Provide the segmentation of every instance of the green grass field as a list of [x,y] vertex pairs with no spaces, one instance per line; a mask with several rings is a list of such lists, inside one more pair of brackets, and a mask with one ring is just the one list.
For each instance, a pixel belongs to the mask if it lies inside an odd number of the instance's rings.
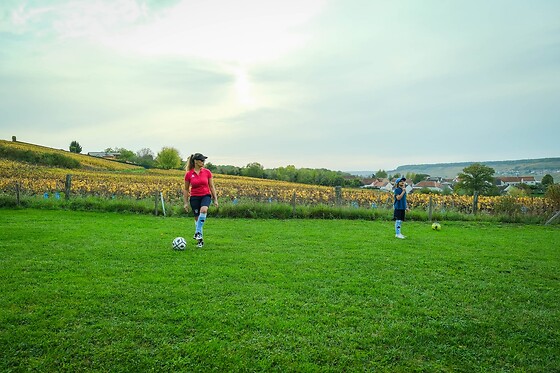
[[[256,371],[339,372],[367,371],[396,372],[560,372],[560,231],[558,227],[528,226],[473,222],[444,222],[441,232],[433,232],[427,222],[406,222],[403,228],[407,240],[395,240],[392,221],[215,219],[210,215],[205,228],[206,248],[194,249],[192,218],[166,218],[141,215],[21,209],[0,211],[0,372],[40,371],[167,372],[173,371],[214,372]],[[172,251],[171,242],[175,236],[184,236],[189,244],[185,252]]]

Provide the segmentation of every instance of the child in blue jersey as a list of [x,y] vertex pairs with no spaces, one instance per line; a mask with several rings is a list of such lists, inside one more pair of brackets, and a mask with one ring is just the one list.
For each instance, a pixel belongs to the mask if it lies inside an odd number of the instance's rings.
[[405,237],[401,232],[401,228],[402,224],[405,219],[405,214],[408,209],[407,204],[406,197],[407,193],[406,190],[405,177],[401,177],[396,180],[396,187],[394,191],[394,213],[393,220],[395,220],[395,237],[400,239],[404,239]]

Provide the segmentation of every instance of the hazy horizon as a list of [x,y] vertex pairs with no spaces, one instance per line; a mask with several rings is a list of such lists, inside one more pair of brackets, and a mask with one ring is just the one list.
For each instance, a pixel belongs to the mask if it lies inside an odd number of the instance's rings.
[[239,0],[234,2],[221,0],[100,0],[93,2],[87,0],[1,1],[0,7],[0,135],[65,149],[76,139],[87,153],[117,147],[135,151],[149,147],[155,154],[165,147],[177,148],[183,158],[197,151],[206,154],[212,163],[243,166],[256,161],[268,169],[292,164],[298,168],[325,168],[333,170],[364,170],[395,169],[398,165],[446,162],[479,162],[488,160],[550,158],[558,154],[560,98],[560,1],[538,0],[530,2],[493,1],[379,0]]

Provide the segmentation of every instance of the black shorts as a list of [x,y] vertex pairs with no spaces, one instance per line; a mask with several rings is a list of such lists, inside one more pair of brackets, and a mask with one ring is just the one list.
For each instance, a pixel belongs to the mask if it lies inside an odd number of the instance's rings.
[[198,217],[200,214],[200,210],[202,206],[210,206],[211,202],[211,197],[210,195],[206,195],[204,196],[191,196],[189,200],[191,208],[195,217]]
[[400,209],[395,209],[394,212],[393,220],[398,220],[405,221],[405,214],[406,210]]

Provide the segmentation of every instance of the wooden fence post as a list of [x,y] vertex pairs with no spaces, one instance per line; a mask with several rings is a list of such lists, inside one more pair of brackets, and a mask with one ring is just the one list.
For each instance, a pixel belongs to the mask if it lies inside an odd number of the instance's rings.
[[296,211],[296,192],[294,191],[293,193],[291,202],[292,206],[292,214],[295,215]]
[[15,186],[16,188],[16,200],[17,206],[20,206],[20,183],[18,182],[17,181]]
[[477,214],[478,206],[478,193],[479,192],[475,191],[473,197],[473,206],[472,208],[473,214]]
[[342,203],[342,190],[341,186],[335,186],[335,204],[336,206],[340,206]]
[[432,221],[433,202],[433,198],[431,194],[429,197],[429,208],[428,215],[429,221]]
[[157,217],[158,213],[158,207],[159,197],[159,193],[157,190],[155,193],[155,208],[154,213]]
[[65,185],[65,199],[68,200],[69,200],[70,196],[71,186],[71,180],[72,176],[71,174],[67,174],[66,176]]

